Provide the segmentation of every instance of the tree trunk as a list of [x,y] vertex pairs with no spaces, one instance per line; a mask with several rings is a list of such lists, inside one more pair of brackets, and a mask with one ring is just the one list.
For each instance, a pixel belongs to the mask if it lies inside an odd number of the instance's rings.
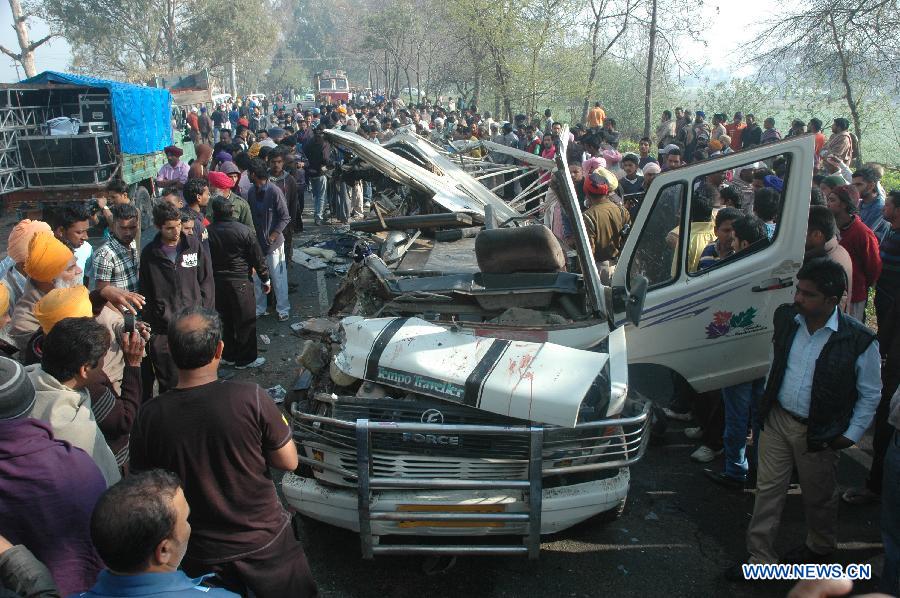
[[166,25],[167,29],[166,33],[168,66],[169,74],[173,73],[177,70],[176,49],[176,25],[175,20],[176,0],[168,0],[167,5],[167,21]]
[[421,64],[420,55],[418,52],[416,55],[416,67],[417,99],[417,104],[422,104],[422,92],[420,72]]
[[478,70],[475,77],[474,84],[473,94],[472,99],[472,104],[477,107],[480,106],[481,95],[482,81],[483,76],[482,72]]
[[591,2],[591,7],[594,20],[590,28],[591,34],[591,57],[588,81],[582,99],[582,121],[587,122],[587,117],[590,106],[590,98],[600,62],[627,29],[631,8],[631,2],[626,2],[624,20],[621,27],[616,34],[607,44],[601,52],[598,46],[598,40],[603,19],[604,3],[598,10]]
[[238,99],[237,90],[236,64],[233,53],[232,56],[229,67],[229,75],[230,91],[233,99]]
[[652,81],[655,56],[655,50],[657,31],[657,0],[651,0],[652,4],[651,23],[650,23],[648,55],[645,82],[644,115],[644,129],[643,133],[644,137],[649,137],[651,129],[652,86]]
[[389,99],[391,95],[390,90],[391,90],[390,75],[389,57],[387,48],[385,48],[384,68],[385,76],[385,88],[384,93],[385,97]]
[[[590,96],[596,75],[598,61],[592,57],[588,80],[583,98],[582,114],[581,118],[583,122],[587,123],[587,116],[590,106]],[[596,34],[596,27],[593,35],[594,39],[594,49],[596,46],[596,40],[597,32]]]
[[20,54],[18,59],[21,63],[28,78],[37,75],[34,60],[34,49],[30,43],[26,19],[23,13],[20,0],[9,0],[15,29],[17,36],[20,49]]
[[412,105],[413,103],[411,87],[411,80],[408,66],[404,68],[407,84],[407,93],[409,101],[408,105]]

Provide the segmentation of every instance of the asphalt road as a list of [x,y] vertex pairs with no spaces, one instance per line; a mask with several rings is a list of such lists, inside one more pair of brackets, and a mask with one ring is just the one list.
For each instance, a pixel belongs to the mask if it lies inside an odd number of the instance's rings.
[[[358,535],[304,518],[301,523],[303,542],[323,596],[354,597],[489,596],[493,597],[536,596],[785,596],[790,583],[736,584],[725,582],[720,573],[743,554],[743,537],[753,504],[752,492],[736,493],[717,488],[701,474],[702,467],[688,460],[694,445],[684,442],[680,425],[667,432],[664,445],[650,447],[644,459],[632,469],[632,485],[625,511],[619,520],[610,524],[591,520],[544,540],[539,562],[513,557],[460,557],[455,566],[444,574],[426,575],[423,569],[426,560],[418,557],[379,557],[371,562],[360,559]],[[867,562],[880,552],[877,507],[842,507],[839,523],[840,562]],[[800,544],[805,536],[800,491],[791,490],[784,515],[779,545],[784,551]],[[856,483],[865,476],[861,449],[853,449],[859,455],[850,454],[841,459],[840,475],[841,483]],[[872,585],[859,583],[856,590],[871,589]]]
[[[303,518],[298,526],[314,574],[324,597],[399,597],[488,596],[492,597],[537,596],[735,596],[785,596],[790,583],[732,584],[723,580],[721,572],[744,554],[744,535],[753,505],[753,492],[734,493],[715,486],[702,475],[703,467],[688,459],[696,445],[682,434],[684,424],[672,422],[660,442],[649,447],[644,459],[631,470],[632,485],[624,514],[613,524],[592,520],[545,539],[538,562],[516,557],[462,557],[446,573],[429,575],[424,572],[425,558],[389,556],[367,561],[361,559],[358,535]],[[845,564],[868,562],[881,552],[878,524],[879,506],[849,507],[842,505],[839,520],[840,561]],[[258,330],[271,338],[271,345],[259,344],[269,362],[259,371],[240,373],[241,377],[253,379],[264,386],[280,384],[288,388],[294,378],[293,352],[297,346],[288,324],[262,317]],[[339,278],[318,275],[294,264],[290,271],[293,322],[319,314],[323,298],[318,289],[323,281],[331,298]],[[805,537],[801,495],[798,489],[791,490],[782,520],[779,547],[783,551],[800,545]],[[852,448],[840,458],[839,479],[843,486],[860,484],[864,478],[869,459],[866,449]],[[665,398],[669,391],[661,381],[648,391]],[[874,583],[858,583],[855,591],[873,590]],[[707,467],[722,467],[720,459]]]

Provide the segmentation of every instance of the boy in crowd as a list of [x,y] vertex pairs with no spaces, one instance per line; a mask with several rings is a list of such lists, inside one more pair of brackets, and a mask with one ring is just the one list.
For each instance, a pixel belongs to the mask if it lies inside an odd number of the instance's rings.
[[641,170],[649,163],[657,163],[657,159],[650,155],[651,141],[649,137],[644,137],[640,139],[639,146],[639,160],[638,165]]
[[622,168],[625,175],[619,178],[619,192],[624,202],[632,201],[638,199],[643,193],[643,177],[638,172],[639,164],[639,160],[638,156],[632,153],[627,153],[622,160]]
[[734,236],[734,222],[744,216],[743,212],[733,207],[727,207],[718,211],[715,217],[714,227],[715,241],[708,244],[701,254],[698,269],[703,270],[710,268],[720,260],[731,256],[734,252],[733,244]]

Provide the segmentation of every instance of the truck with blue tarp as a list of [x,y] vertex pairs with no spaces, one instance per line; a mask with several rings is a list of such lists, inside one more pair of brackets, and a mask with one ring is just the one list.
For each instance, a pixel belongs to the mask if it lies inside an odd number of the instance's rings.
[[60,200],[87,199],[99,196],[111,180],[120,178],[128,185],[131,198],[146,220],[152,207],[155,177],[166,161],[163,148],[176,144],[184,150],[183,161],[190,161],[194,156],[193,143],[184,140],[181,131],[173,130],[173,100],[169,90],[74,74],[46,71],[20,83],[0,85],[0,191],[7,205],[37,208]]

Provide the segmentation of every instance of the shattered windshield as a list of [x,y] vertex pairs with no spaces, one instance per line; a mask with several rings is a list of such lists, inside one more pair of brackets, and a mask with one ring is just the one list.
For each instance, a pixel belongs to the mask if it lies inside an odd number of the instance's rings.
[[678,275],[679,261],[677,255],[681,233],[680,226],[683,215],[686,186],[683,182],[677,182],[662,189],[640,233],[640,237],[634,249],[628,271],[629,286],[633,287],[638,276],[643,276],[647,279],[649,288],[662,286],[675,280]]

